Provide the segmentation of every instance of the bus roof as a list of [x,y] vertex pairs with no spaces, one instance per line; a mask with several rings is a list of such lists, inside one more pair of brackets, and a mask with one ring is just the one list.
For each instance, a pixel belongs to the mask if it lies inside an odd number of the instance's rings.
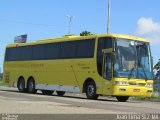
[[133,40],[145,42],[149,42],[148,40],[140,37],[130,35],[122,34],[93,34],[95,35],[81,36],[72,35],[70,36],[65,36],[57,38],[52,38],[40,40],[32,42],[24,43],[16,43],[8,44],[7,47],[14,47],[21,46],[34,45],[38,44],[51,43],[57,42],[72,41],[77,40],[90,39],[100,37],[108,37],[121,38]]

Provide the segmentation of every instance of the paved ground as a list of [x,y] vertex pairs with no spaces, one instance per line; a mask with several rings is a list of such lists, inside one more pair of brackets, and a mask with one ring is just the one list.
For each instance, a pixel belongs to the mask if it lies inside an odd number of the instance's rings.
[[25,114],[125,114],[145,114],[149,113],[160,114],[160,103],[158,102],[135,101],[128,100],[130,101],[127,102],[117,102],[117,100],[113,98],[103,97],[101,97],[97,100],[90,100],[86,99],[85,95],[67,93],[64,97],[60,97],[55,94],[51,96],[47,96],[43,95],[39,92],[38,94],[28,94],[20,93],[15,89],[3,87],[1,85],[0,90],[0,114],[4,113]]

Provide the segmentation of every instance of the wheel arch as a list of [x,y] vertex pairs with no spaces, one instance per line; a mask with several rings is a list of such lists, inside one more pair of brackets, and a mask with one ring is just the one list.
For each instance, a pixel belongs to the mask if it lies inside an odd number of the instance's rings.
[[82,93],[86,93],[86,91],[88,83],[93,82],[96,84],[93,78],[87,78],[84,82],[83,84]]

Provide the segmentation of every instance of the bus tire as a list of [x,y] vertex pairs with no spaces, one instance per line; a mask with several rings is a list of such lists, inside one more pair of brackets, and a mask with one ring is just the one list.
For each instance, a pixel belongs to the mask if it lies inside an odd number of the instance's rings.
[[57,95],[60,96],[64,96],[65,92],[63,91],[56,91]]
[[87,85],[86,90],[86,95],[88,99],[91,99],[96,100],[97,99],[99,95],[97,94],[96,93],[96,86],[94,81],[90,81]]
[[43,95],[51,95],[55,92],[54,91],[48,90],[41,90]]
[[19,78],[17,86],[20,93],[21,92],[23,93],[26,92],[25,85],[25,81],[23,77],[22,77],[20,78]]
[[35,82],[33,78],[30,78],[27,83],[27,87],[28,93],[30,93],[34,94],[38,91],[35,89]]
[[129,96],[116,96],[117,100],[120,102],[126,102],[129,98]]

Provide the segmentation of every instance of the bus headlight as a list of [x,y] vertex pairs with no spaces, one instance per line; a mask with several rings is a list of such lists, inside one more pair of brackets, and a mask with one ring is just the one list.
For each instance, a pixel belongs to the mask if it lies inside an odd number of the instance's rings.
[[153,87],[153,83],[146,83],[146,85],[144,86],[149,87]]
[[121,85],[125,86],[129,85],[129,83],[124,81],[115,81],[116,86],[117,85]]

